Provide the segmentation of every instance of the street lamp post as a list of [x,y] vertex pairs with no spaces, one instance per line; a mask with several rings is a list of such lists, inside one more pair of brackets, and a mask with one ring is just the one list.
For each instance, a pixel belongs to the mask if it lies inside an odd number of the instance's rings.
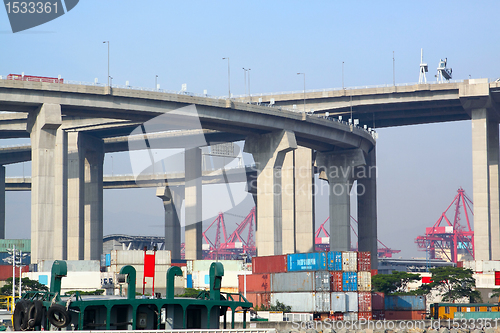
[[306,110],[306,92],[305,77],[305,73],[297,73],[297,75],[303,75],[304,83],[304,114]]
[[229,57],[225,57],[221,59],[226,60],[227,58],[228,64],[228,99],[232,98],[231,97],[230,90],[230,61]]
[[158,89],[157,81],[158,75],[156,75],[155,78],[155,91],[159,90]]
[[243,261],[244,277],[244,296],[246,299],[246,276],[247,264],[247,260],[248,254],[245,252],[242,256],[244,263]]
[[110,43],[109,41],[105,41],[102,43],[107,43],[108,45],[108,86],[110,86]]
[[246,74],[249,69],[247,69],[243,68],[244,72],[244,84],[245,90],[244,94],[246,95],[247,93],[246,82],[247,84]]
[[250,73],[251,69],[248,69],[248,92],[250,103],[252,102],[251,98],[250,87]]

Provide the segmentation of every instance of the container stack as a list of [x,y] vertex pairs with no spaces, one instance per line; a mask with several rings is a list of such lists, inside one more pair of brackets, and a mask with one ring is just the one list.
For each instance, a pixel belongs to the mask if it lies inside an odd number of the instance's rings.
[[425,296],[385,296],[384,300],[385,316],[385,320],[418,320],[425,319],[426,311],[426,301]]
[[[371,256],[369,252],[340,252],[332,251],[326,252],[304,253],[262,257],[254,257],[252,263],[252,274],[246,276],[246,298],[256,306],[267,306],[279,302],[291,307],[292,312],[299,312],[325,314],[335,320],[357,320],[361,318],[372,319],[371,270]],[[244,276],[239,275],[239,292],[244,293],[245,289]]]

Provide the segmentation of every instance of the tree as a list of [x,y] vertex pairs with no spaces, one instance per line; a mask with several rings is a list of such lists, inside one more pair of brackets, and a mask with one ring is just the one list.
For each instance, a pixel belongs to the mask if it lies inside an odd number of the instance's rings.
[[[48,291],[48,287],[42,284],[35,280],[32,280],[26,277],[22,279],[22,292],[31,291]],[[12,295],[12,277],[6,280],[6,284],[2,287],[0,289],[0,294],[3,295]],[[16,284],[16,288],[19,284],[19,278],[16,278],[15,282]],[[18,293],[18,290],[16,290],[16,293]]]
[[431,283],[427,285],[422,285],[421,290],[428,293],[432,290],[440,291],[444,301],[453,302],[462,298],[468,298],[470,303],[481,302],[481,297],[479,291],[475,290],[476,283],[473,277],[473,271],[470,269],[465,269],[461,267],[454,267],[448,266],[446,267],[437,267],[430,270],[432,274]]
[[407,287],[410,282],[417,281],[421,279],[419,275],[413,273],[393,271],[392,274],[379,274],[372,277],[372,289],[378,292],[382,292],[387,295],[392,294],[396,294],[407,293]]

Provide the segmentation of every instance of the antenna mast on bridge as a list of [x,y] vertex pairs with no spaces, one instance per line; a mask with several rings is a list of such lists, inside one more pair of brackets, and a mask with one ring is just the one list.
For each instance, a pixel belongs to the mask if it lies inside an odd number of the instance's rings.
[[422,84],[427,82],[426,79],[426,74],[424,73],[428,72],[428,65],[425,63],[423,63],[423,49],[421,49],[421,60],[420,67],[419,84]]

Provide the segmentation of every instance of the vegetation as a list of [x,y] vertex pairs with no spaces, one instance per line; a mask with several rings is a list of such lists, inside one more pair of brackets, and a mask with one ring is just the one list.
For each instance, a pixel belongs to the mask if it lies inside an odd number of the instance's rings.
[[287,313],[291,312],[291,306],[288,306],[278,301],[277,301],[276,305],[272,305],[268,306],[263,305],[254,307],[254,310],[257,311],[282,311],[283,313]]
[[410,282],[418,281],[421,279],[419,275],[413,273],[393,271],[392,274],[379,274],[372,277],[372,287],[373,291],[382,292],[386,295],[394,295],[411,294],[415,294],[415,292],[407,292],[407,287]]
[[184,293],[180,295],[176,295],[176,296],[181,297],[196,298],[199,293],[204,290],[189,288],[185,288]]
[[461,267],[437,267],[430,270],[432,274],[431,283],[429,284],[423,284],[420,288],[419,292],[424,295],[428,294],[433,290],[440,292],[445,302],[453,302],[466,297],[470,303],[474,303],[481,302],[481,296],[479,291],[475,290],[475,280],[473,277],[473,271],[470,269],[465,269]]
[[76,293],[77,292],[81,295],[101,295],[103,294],[105,290],[101,289],[99,289],[92,291],[88,291],[74,290],[65,292],[65,295],[69,296]]
[[[31,291],[48,291],[48,287],[42,284],[35,280],[32,280],[26,277],[21,279],[22,285],[22,292]],[[12,281],[13,281],[12,277],[6,280],[6,284],[2,287],[0,289],[0,294],[3,295],[8,295],[6,296],[12,295]],[[16,293],[18,293],[19,278],[16,278],[15,281],[16,289]]]

